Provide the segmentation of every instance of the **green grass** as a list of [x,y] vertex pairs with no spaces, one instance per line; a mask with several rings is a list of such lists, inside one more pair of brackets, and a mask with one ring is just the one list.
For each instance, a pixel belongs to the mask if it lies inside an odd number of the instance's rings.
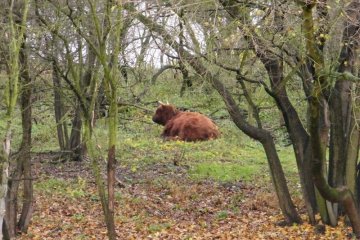
[[243,166],[238,164],[230,163],[219,163],[213,162],[211,163],[202,163],[195,165],[193,169],[190,172],[190,174],[193,178],[198,179],[208,178],[223,182],[227,182],[241,180],[251,180],[254,175],[259,172],[259,168],[253,165]]
[[[124,124],[120,124],[119,131],[117,149],[117,157],[120,166],[130,168],[133,173],[149,165],[160,163],[171,164],[176,160],[181,165],[185,165],[189,166],[189,176],[195,180],[209,179],[222,182],[232,182],[241,180],[250,182],[254,179],[261,179],[262,182],[271,183],[269,175],[267,160],[261,144],[250,139],[239,130],[234,125],[230,120],[224,120],[218,121],[222,134],[220,138],[212,141],[200,142],[163,141],[160,136],[163,127],[151,122],[151,115],[145,115],[142,120]],[[297,182],[297,170],[292,148],[278,146],[278,152],[286,174],[290,182]],[[95,131],[94,139],[97,146],[97,155],[105,159],[107,158],[107,119],[100,119],[97,123],[97,127]],[[45,134],[52,129],[51,126],[39,129],[34,127],[36,144],[38,141],[47,142],[46,146],[35,148],[38,150],[46,148],[51,149],[57,144],[56,136]]]
[[86,181],[83,179],[79,178],[76,180],[65,180],[57,178],[51,178],[44,180],[36,182],[35,183],[35,189],[39,190],[46,193],[51,194],[54,192],[56,192],[61,195],[73,198],[80,198],[84,197],[87,193],[86,188]]
[[227,218],[228,216],[228,212],[226,211],[219,211],[216,215],[216,219],[219,220],[223,220]]
[[[181,82],[174,79],[170,80],[165,76],[158,79],[156,84],[147,92],[142,100],[144,102],[153,102],[157,100],[168,101],[178,106],[190,108],[211,116],[219,126],[221,133],[221,138],[211,141],[191,143],[183,142],[164,142],[160,136],[163,127],[152,123],[151,114],[146,114],[143,110],[131,107],[120,107],[119,112],[118,141],[116,145],[118,162],[120,166],[129,168],[134,172],[138,171],[147,166],[159,163],[172,164],[175,160],[181,165],[188,166],[190,177],[196,180],[209,179],[224,182],[236,181],[240,180],[259,183],[271,183],[266,156],[261,144],[249,138],[238,129],[227,116],[227,112],[223,102],[215,91],[211,90],[207,84],[198,79],[194,83],[194,88],[186,92],[184,96],[180,97]],[[33,125],[33,142],[32,151],[37,152],[58,150],[58,145],[55,120],[54,121],[51,93],[47,104],[45,101],[37,102],[34,106],[33,113],[38,122]],[[298,182],[297,169],[292,148],[280,146],[286,135],[281,132],[276,135],[279,144],[278,151],[288,182],[296,188]],[[106,160],[107,156],[108,131],[107,118],[97,120],[94,132],[94,140],[98,156]],[[21,118],[17,116],[14,120],[13,146],[14,151],[18,148],[21,138]],[[61,189],[65,192],[67,191],[65,183],[48,180],[40,187]],[[279,116],[271,110],[271,114],[266,115],[267,125],[276,125]],[[145,108],[155,111],[156,105],[144,105]],[[81,191],[72,194],[76,197],[82,195]],[[118,96],[126,97],[129,93],[123,92]],[[4,128],[4,122],[0,121],[0,128]],[[17,109],[16,116],[20,115]],[[72,119],[67,119],[68,124]],[[142,90],[140,85],[138,91]],[[70,124],[68,131],[70,135]]]

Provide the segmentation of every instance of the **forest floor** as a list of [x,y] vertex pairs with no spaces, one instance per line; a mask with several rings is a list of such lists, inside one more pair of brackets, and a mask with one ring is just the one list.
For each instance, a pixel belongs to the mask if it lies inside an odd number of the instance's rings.
[[[118,177],[125,187],[116,187],[116,228],[119,239],[349,239],[351,235],[351,228],[345,227],[342,220],[336,228],[320,225],[313,226],[307,223],[302,204],[299,199],[294,199],[304,221],[302,225],[281,226],[282,217],[274,194],[270,187],[254,187],[249,183],[240,182],[228,183],[223,183],[207,180],[193,180],[187,176],[187,166],[175,166],[171,163],[166,164],[162,163],[136,169],[118,168]],[[36,180],[35,189],[34,214],[27,234],[20,235],[17,239],[107,239],[101,206],[90,168],[88,163],[69,162],[53,164],[53,156],[48,154],[36,154],[33,159],[33,167]]]

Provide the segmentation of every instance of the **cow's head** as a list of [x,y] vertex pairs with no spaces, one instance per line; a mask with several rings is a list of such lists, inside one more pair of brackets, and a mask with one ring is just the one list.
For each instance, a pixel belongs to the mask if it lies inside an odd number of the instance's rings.
[[173,105],[168,104],[164,104],[160,102],[159,101],[159,105],[152,119],[155,123],[157,123],[161,125],[164,125],[179,112],[178,111]]

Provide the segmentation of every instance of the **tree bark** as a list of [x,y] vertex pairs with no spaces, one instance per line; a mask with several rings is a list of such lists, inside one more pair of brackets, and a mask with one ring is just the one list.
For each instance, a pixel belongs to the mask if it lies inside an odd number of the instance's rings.
[[74,160],[79,161],[81,161],[83,157],[83,147],[84,147],[81,141],[82,118],[81,113],[81,107],[77,100],[76,102],[75,111],[72,121],[72,127],[70,137],[70,148],[74,155]]
[[53,85],[54,97],[54,104],[55,118],[57,129],[58,140],[60,149],[63,150],[68,150],[68,144],[69,140],[68,137],[66,124],[64,122],[64,107],[62,99],[61,90],[60,75],[58,72],[58,68],[55,66],[53,66],[57,63],[54,60],[52,63],[53,67],[52,72]]
[[[360,238],[360,218],[356,204],[353,195],[349,189],[345,186],[334,188],[329,185],[324,175],[323,169],[325,168],[329,128],[330,124],[328,121],[328,107],[326,99],[329,85],[330,87],[328,76],[321,74],[323,69],[325,69],[325,64],[323,56],[317,47],[314,28],[313,13],[313,9],[316,5],[315,1],[310,3],[303,3],[302,7],[303,13],[303,22],[304,36],[306,40],[306,48],[309,58],[313,60],[314,64],[314,73],[317,80],[314,83],[310,100],[310,127],[311,143],[313,156],[312,175],[316,186],[321,194],[325,199],[335,203],[339,203],[343,204],[346,213],[350,220],[355,236]],[[357,6],[357,12],[359,9]]]
[[[1,179],[0,187],[1,185],[0,194],[0,239],[3,239],[3,231],[6,238],[7,236],[12,237],[11,234],[15,235],[15,226],[12,230],[8,228],[7,219],[8,213],[6,212],[8,203],[6,199],[8,192],[8,184],[9,178],[8,174],[10,161],[9,160],[11,140],[12,121],[13,115],[19,92],[18,85],[20,78],[22,74],[28,74],[27,68],[23,66],[25,58],[25,37],[27,18],[27,14],[29,7],[29,2],[25,1],[16,3],[13,1],[8,5],[9,23],[9,57],[7,65],[9,77],[5,95],[6,97],[6,109],[5,120],[6,124],[2,147],[0,150],[0,170],[1,174],[0,181]],[[31,126],[30,129],[27,128],[23,135],[23,141],[25,137],[26,139],[29,132],[31,133]],[[25,91],[24,96],[28,95],[31,96],[30,92]],[[7,231],[9,230],[13,231],[10,233]],[[13,218],[16,219],[16,214]],[[2,227],[6,227],[3,230]],[[25,102],[26,104],[30,102]],[[4,220],[6,221],[4,225]],[[24,113],[28,114],[29,112]]]
[[[192,86],[192,82],[189,76],[189,73],[183,61],[180,56],[178,63],[179,61],[179,68],[182,74],[183,80],[182,87],[181,85],[180,96],[182,97],[184,95],[186,88],[190,88]],[[179,44],[183,51],[184,48],[184,32],[182,19],[183,15],[183,10],[180,10],[179,28],[180,31],[179,36]]]
[[[22,133],[22,140],[19,151],[17,155],[15,166],[11,168],[11,173],[8,184],[8,191],[6,205],[6,220],[8,233],[11,238],[16,236],[16,229],[19,225],[21,231],[26,231],[32,214],[32,202],[33,196],[31,174],[31,157],[30,153],[31,145],[32,115],[32,106],[31,104],[32,88],[31,84],[32,80],[29,74],[28,65],[28,57],[26,52],[27,50],[24,43],[21,47],[19,55],[19,60],[21,64],[20,81],[22,87],[21,96],[21,103]],[[17,224],[18,210],[18,190],[21,182],[20,178],[24,175],[25,180],[24,181],[24,191],[21,219],[21,225]],[[28,218],[28,222],[24,220]]]
[[[28,226],[32,215],[33,203],[33,187],[31,165],[31,156],[32,134],[31,136],[32,128],[32,88],[33,90],[32,81],[29,72],[28,56],[26,52],[25,44],[20,53],[20,62],[22,62],[22,67],[23,69],[21,74],[22,78],[21,108],[22,110],[22,126],[23,132],[22,141],[20,149],[21,155],[18,163],[21,167],[21,171],[24,178],[24,190],[22,209],[20,217],[17,226],[21,232],[27,232]],[[16,181],[20,181],[18,178]]]
[[[359,148],[359,131],[356,126],[356,117],[360,113],[352,102],[357,100],[352,98],[352,94],[358,91],[358,89],[353,90],[354,85],[351,81],[344,79],[340,79],[336,81],[334,89],[332,91],[330,100],[332,123],[330,148],[329,171],[329,184],[335,187],[345,185],[349,187],[353,194],[357,194],[355,192],[356,167]],[[360,3],[356,1],[352,1],[346,10],[346,17],[342,39],[343,46],[340,53],[339,60],[340,65],[337,71],[341,73],[348,72],[357,75],[358,69],[358,59],[357,54],[360,41],[359,27],[360,19]]]

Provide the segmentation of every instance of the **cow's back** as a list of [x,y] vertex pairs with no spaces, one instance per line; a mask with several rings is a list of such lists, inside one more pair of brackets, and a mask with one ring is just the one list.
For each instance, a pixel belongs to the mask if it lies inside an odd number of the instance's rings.
[[203,115],[199,113],[193,112],[180,112],[170,120],[166,125],[163,133],[163,137],[171,139],[177,139],[187,141],[193,141],[214,139],[218,137],[220,133],[219,132],[217,127],[212,120]]

